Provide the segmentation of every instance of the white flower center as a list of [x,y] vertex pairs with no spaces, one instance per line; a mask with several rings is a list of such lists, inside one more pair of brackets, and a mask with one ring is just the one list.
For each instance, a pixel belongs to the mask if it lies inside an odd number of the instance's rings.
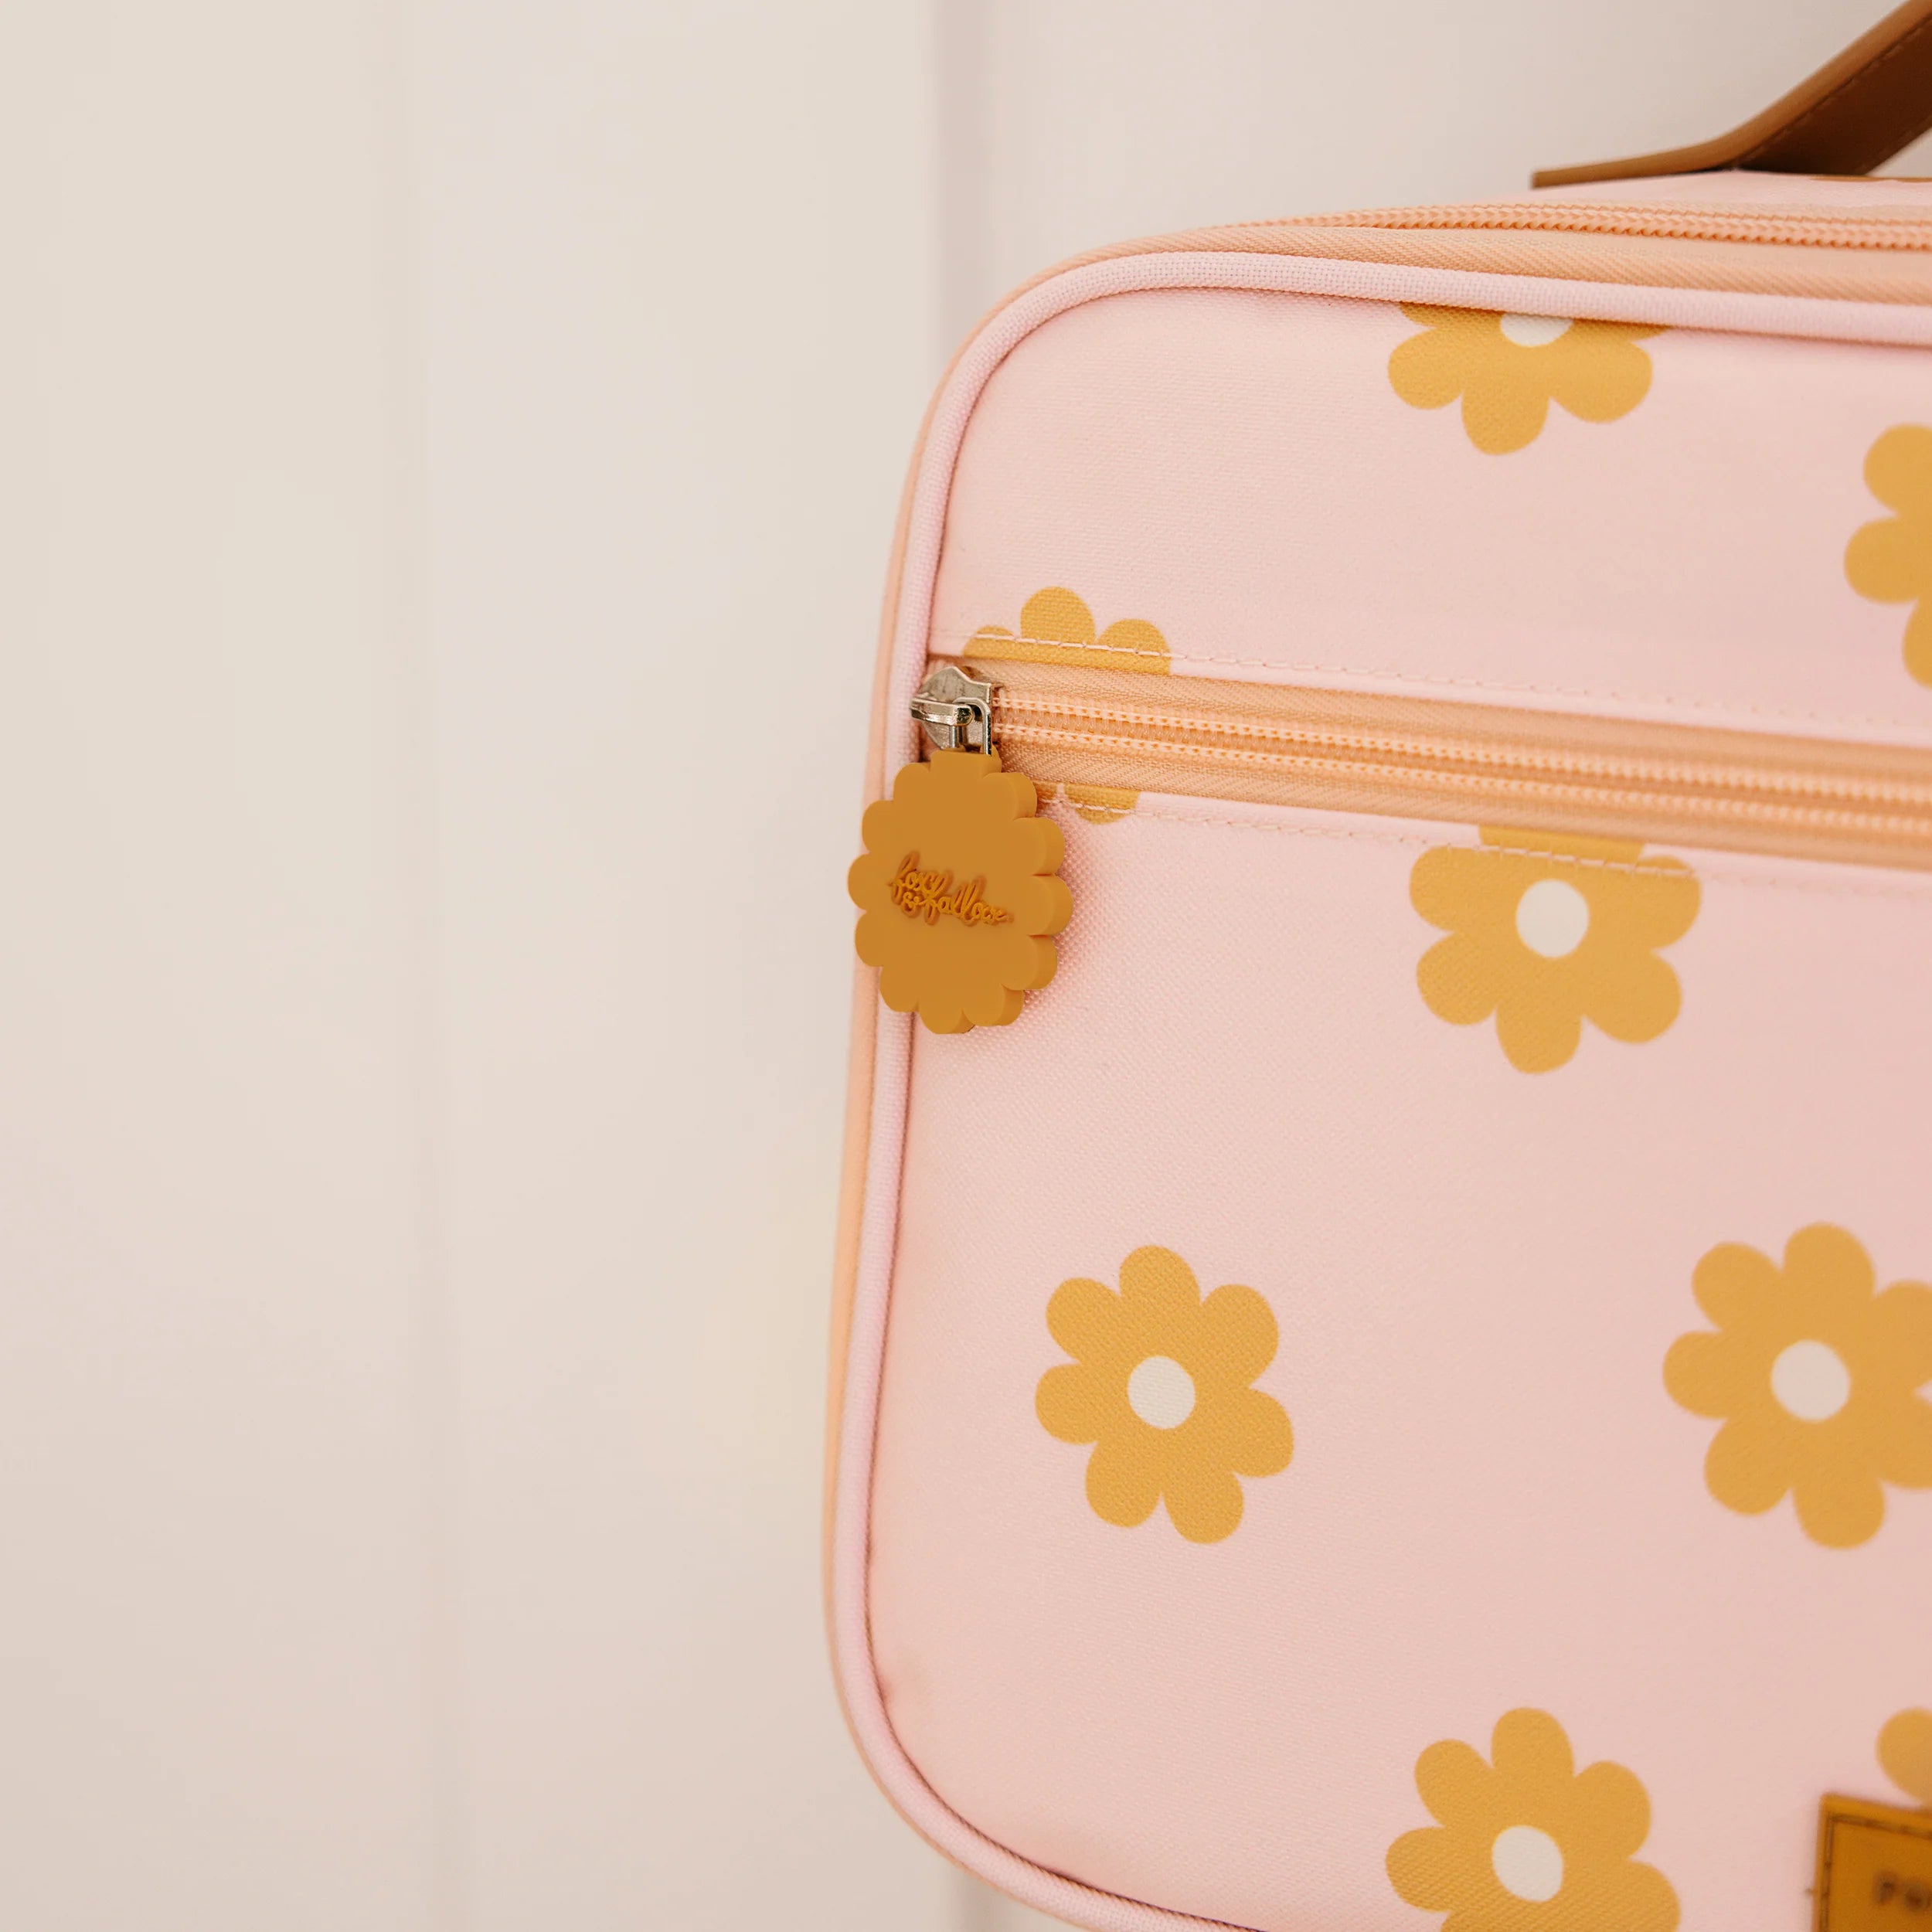
[[1544,957],[1555,959],[1570,954],[1582,943],[1590,926],[1590,912],[1588,900],[1577,886],[1563,879],[1547,876],[1534,883],[1522,893],[1517,906],[1515,920],[1518,933],[1526,946]]
[[1852,1378],[1846,1364],[1837,1352],[1821,1341],[1806,1339],[1791,1344],[1777,1357],[1772,1366],[1770,1379],[1773,1392],[1779,1403],[1794,1417],[1811,1423],[1830,1419],[1845,1406],[1852,1393]]
[[1507,312],[1500,317],[1501,332],[1507,339],[1519,345],[1529,348],[1543,346],[1558,339],[1572,327],[1572,321],[1566,318]]
[[1512,1895],[1526,1902],[1543,1903],[1554,1898],[1563,1886],[1565,1863],[1560,1848],[1549,1835],[1536,1828],[1515,1825],[1499,1833],[1492,1845],[1492,1864],[1498,1882]]
[[1143,1359],[1131,1372],[1128,1385],[1128,1403],[1136,1416],[1152,1427],[1165,1430],[1176,1427],[1186,1420],[1196,1406],[1196,1389],[1192,1378],[1180,1363],[1168,1357],[1156,1355]]

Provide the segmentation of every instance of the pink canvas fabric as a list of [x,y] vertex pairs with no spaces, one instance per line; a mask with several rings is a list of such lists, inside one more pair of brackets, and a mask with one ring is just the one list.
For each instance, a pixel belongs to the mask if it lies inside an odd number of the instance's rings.
[[[1932,1492],[1906,1383],[1874,1424],[1883,1516],[1868,1527],[1857,1468],[1763,1508],[1757,1453],[1706,1464],[1715,1437],[1845,1399],[1818,1351],[1792,1354],[1729,1420],[1710,1398],[1770,1294],[1838,1307],[1838,1364],[1932,1357],[1932,1291],[1873,1292],[1932,1277],[1922,1097],[1932,1088],[1932,877],[1679,845],[1596,857],[1488,841],[1471,826],[1144,795],[1101,811],[1055,797],[1076,905],[1055,979],[1012,1026],[939,1038],[878,1015],[831,1557],[835,1651],[854,1731],[894,1801],[941,1848],[1032,1904],[1092,1927],[1431,1927],[1483,1932],[1483,1896],[1563,1901],[1566,1923],[1772,1928],[1807,1923],[1817,1802],[1829,1790],[1896,1800],[1876,1740],[1898,1713],[1931,1702]],[[915,753],[903,705],[930,653],[980,655],[1049,587],[1077,594],[1099,647],[1160,648],[1172,672],[1927,746],[1932,693],[1908,662],[1910,605],[1860,590],[1847,545],[1896,510],[1872,494],[1867,459],[1887,433],[1932,420],[1923,314],[1790,298],[1524,282],[1354,264],[1156,255],[1080,268],[993,319],[940,399],[916,485],[883,707],[888,766]],[[1237,1447],[1134,1524],[1129,1481],[1066,1424],[1124,1283],[1175,1281],[1171,1255],[1223,1312],[1229,1384],[1145,1385],[1137,1403],[1221,1402]],[[1391,358],[1439,324],[1423,306],[1628,323],[1628,360],[1506,452],[1481,448],[1458,406],[1404,395]],[[1442,945],[1559,957],[1573,913],[1624,951],[1591,1015],[1462,1015],[1423,962]]]
[[1025,599],[1043,585],[1070,585],[1100,619],[1149,618],[1168,637],[1175,672],[1396,691],[1900,742],[1932,743],[1932,702],[1898,668],[1898,615],[1848,588],[1842,561],[1850,533],[1879,512],[1862,474],[1869,447],[1887,427],[1932,412],[1932,376],[1918,348],[1835,344],[1679,328],[1630,345],[1651,367],[1648,393],[1614,423],[1582,422],[1556,404],[1532,444],[1499,459],[1472,449],[1453,406],[1419,411],[1397,395],[1387,373],[1392,352],[1422,332],[1396,304],[1199,289],[1125,294],[1075,307],[1037,329],[1000,365],[978,401],[954,471],[931,629],[932,649],[956,653],[986,624],[1014,624]]
[[[1594,1035],[1550,1076],[1518,1073],[1487,1029],[1447,1026],[1417,994],[1416,963],[1440,936],[1412,907],[1408,880],[1423,852],[1475,839],[1438,827],[1146,799],[1117,824],[1063,817],[1080,917],[1053,991],[1015,1027],[916,1040],[872,1515],[872,1648],[894,1731],[941,1798],[985,1832],[1051,1869],[1164,1906],[1266,1930],[1426,1923],[1390,1889],[1384,1858],[1403,1832],[1430,1823],[1413,1781],[1416,1759],[1439,1739],[1487,1745],[1496,1719],[1520,1705],[1551,1712],[1583,1755],[1630,1766],[1655,1808],[1648,1849],[1695,1925],[1800,1925],[1821,1794],[1883,1787],[1872,1745],[1886,1719],[1930,1696],[1924,1612],[1932,1495],[1900,1495],[1885,1530],[1857,1551],[1821,1549],[1782,1512],[1745,1518],[1714,1502],[1701,1471],[1713,1428],[1671,1400],[1662,1368],[1678,1336],[1709,1325],[1691,1294],[1696,1264],[1721,1242],[1777,1253],[1810,1221],[1853,1230],[1889,1280],[1928,1272],[1932,1213],[1914,1120],[1932,1073],[1932,1037],[1910,993],[1932,950],[1932,883],[1689,852],[1703,897],[1692,930],[1669,951],[1685,1011],[1660,1039],[1631,1046]],[[1254,1287],[1280,1324],[1280,1350],[1258,1379],[1294,1423],[1294,1458],[1281,1475],[1250,1482],[1240,1527],[1222,1543],[1191,1545],[1161,1516],[1126,1531],[1099,1519],[1082,1489],[1087,1453],[1049,1436],[1033,1413],[1039,1377],[1065,1357],[1046,1328],[1048,1301],[1070,1277],[1114,1281],[1131,1250],[1152,1242],[1182,1255],[1202,1284]]]

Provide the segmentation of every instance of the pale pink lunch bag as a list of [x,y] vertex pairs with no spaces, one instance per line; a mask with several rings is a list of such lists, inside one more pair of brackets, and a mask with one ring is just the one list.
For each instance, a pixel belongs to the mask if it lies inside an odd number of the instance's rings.
[[1109,1932],[1204,1923],[1267,1932],[1932,1932],[1932,184],[1731,172],[1564,186],[1505,202],[1203,230],[1100,251],[1022,289],[963,349],[934,405],[912,476],[887,604],[856,900],[860,957],[840,1284],[828,1575],[838,1678],[859,1746],[905,1818],[959,1863],[1048,1913]]

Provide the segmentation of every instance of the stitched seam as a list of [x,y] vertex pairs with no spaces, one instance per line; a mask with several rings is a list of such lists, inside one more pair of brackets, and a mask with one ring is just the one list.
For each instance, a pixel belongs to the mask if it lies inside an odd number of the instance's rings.
[[[1150,820],[1185,825],[1257,831],[1277,835],[1433,849],[1450,845],[1496,859],[1530,856],[1541,862],[1622,872],[1644,878],[1681,876],[1676,868],[1648,864],[1430,838],[1424,835],[1308,826],[1231,817],[1201,817],[1152,809],[1143,804],[1130,808],[1109,823],[1114,825]],[[1685,863],[1684,872],[1700,882],[1794,892],[1816,896],[1869,898],[1932,906],[1932,887],[1895,889],[1845,885],[1732,872],[1703,865]],[[1056,818],[1068,814],[1057,797],[1048,804]]]
[[[1889,714],[1846,714],[1618,690],[1611,687],[1570,687],[1458,677],[1340,664],[1152,651],[1134,646],[1039,638],[1006,634],[993,641],[1051,649],[1094,651],[1106,656],[1135,656],[1163,662],[1376,678],[1408,685],[1435,685],[1505,693],[1583,699],[1608,699],[1621,702],[1658,705],[1672,709],[1800,719],[1814,723],[1909,727],[1915,720]],[[934,630],[931,639],[970,644],[981,634]],[[988,653],[981,652],[990,665],[1001,661]]]

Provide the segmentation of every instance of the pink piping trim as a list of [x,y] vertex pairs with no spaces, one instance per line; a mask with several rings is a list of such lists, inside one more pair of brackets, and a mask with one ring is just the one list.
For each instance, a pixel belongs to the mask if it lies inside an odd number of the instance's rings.
[[[923,668],[951,480],[970,415],[993,371],[1029,333],[1066,310],[1114,294],[1185,287],[1267,291],[1641,322],[1728,332],[1918,346],[1932,345],[1932,311],[1899,304],[1845,303],[1826,298],[1672,289],[1289,257],[1181,253],[1095,262],[1033,287],[990,318],[957,359],[934,410],[915,491],[896,621],[886,716],[888,771],[914,755],[909,702]],[[1025,1903],[1100,1932],[1164,1932],[1216,1923],[1095,1890],[1036,1866],[978,1832],[933,1791],[900,1745],[886,1711],[870,1653],[867,1594],[870,1490],[892,1274],[913,1046],[913,1020],[879,1011],[866,1189],[842,1421],[832,1569],[833,1648],[849,1716],[877,1778],[910,1821],[949,1857]]]

